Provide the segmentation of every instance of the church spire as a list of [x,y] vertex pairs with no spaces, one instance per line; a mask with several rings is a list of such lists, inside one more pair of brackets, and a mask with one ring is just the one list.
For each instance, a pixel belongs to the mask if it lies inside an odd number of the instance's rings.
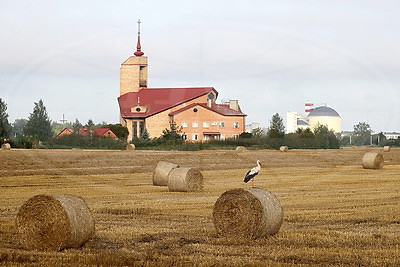
[[144,55],[144,52],[141,51],[140,36],[140,22],[141,24],[140,18],[137,23],[138,23],[138,36],[137,45],[136,49],[137,49],[135,53],[134,51],[134,55],[140,57]]

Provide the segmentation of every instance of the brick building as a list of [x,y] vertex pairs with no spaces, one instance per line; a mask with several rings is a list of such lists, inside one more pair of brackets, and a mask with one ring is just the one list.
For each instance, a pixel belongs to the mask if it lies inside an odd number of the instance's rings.
[[175,123],[178,127],[182,126],[182,132],[186,140],[191,141],[203,141],[213,139],[235,138],[245,130],[245,115],[241,110],[237,100],[230,100],[229,103],[219,104],[216,103],[218,92],[212,87],[172,88],[148,88],[148,59],[141,50],[140,37],[140,28],[138,34],[137,48],[133,55],[121,64],[120,73],[120,95],[118,99],[120,110],[120,116],[121,124],[127,127],[129,131],[128,141],[135,137],[140,137],[141,133],[146,129],[152,138],[161,136],[164,129],[170,129],[170,123]]

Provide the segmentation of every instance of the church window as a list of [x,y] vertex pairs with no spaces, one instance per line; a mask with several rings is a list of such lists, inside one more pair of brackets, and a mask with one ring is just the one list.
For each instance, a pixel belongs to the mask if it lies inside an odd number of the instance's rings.
[[138,129],[137,124],[137,123],[135,120],[132,124],[132,128],[133,132],[132,130],[133,134],[133,137],[138,137],[137,132],[137,127]]

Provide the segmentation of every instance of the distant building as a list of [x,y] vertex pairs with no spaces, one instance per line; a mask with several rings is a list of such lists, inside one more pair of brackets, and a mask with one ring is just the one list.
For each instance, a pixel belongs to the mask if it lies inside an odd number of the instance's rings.
[[341,131],[341,118],[339,114],[333,109],[329,107],[325,106],[321,106],[316,108],[315,108],[311,111],[307,117],[308,121],[308,123],[311,127],[311,129],[314,129],[318,124],[327,126],[328,129],[331,130],[336,133],[340,133]]
[[297,129],[302,128],[302,129],[309,128],[310,128],[310,124],[309,126],[307,118],[305,115],[300,114],[296,112],[287,112],[286,117],[286,133],[293,133],[297,131]]
[[303,115],[296,112],[287,112],[287,133],[296,132],[298,128],[304,129],[309,128],[312,130],[319,125],[324,125],[330,130],[336,133],[341,133],[341,118],[339,114],[333,109],[329,107],[325,106],[319,106],[311,109],[310,105],[313,106],[313,104],[306,103],[306,115]]
[[250,133],[254,130],[258,128],[261,128],[260,123],[258,123],[252,122],[252,123],[245,126],[245,131]]
[[400,133],[394,132],[383,132],[383,134],[386,138],[387,139],[389,140],[390,139],[396,140],[397,139],[400,137]]
[[[94,135],[92,136],[101,137],[108,137],[114,139],[118,139],[117,135],[109,128],[94,128],[92,134]],[[63,136],[69,135],[73,134],[73,128],[64,128],[61,132],[57,134],[56,138]],[[80,128],[79,130],[79,134],[84,136],[88,136],[91,134],[90,133],[89,129],[85,128]]]
[[245,129],[245,115],[241,110],[238,100],[231,100],[227,103],[219,104],[216,103],[218,92],[212,87],[170,88],[148,88],[148,59],[141,50],[140,39],[140,28],[139,30],[136,53],[121,64],[120,73],[120,95],[118,99],[120,111],[120,118],[121,124],[127,127],[129,132],[128,141],[141,136],[145,128],[151,137],[158,137],[162,135],[163,130],[170,129],[171,123],[182,128],[182,133],[185,139],[189,141],[204,141],[212,139],[221,139],[238,137]]

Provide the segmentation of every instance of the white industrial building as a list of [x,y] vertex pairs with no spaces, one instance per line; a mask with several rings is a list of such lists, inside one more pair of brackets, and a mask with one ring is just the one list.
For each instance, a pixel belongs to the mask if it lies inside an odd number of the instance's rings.
[[296,112],[287,112],[287,125],[286,129],[287,133],[291,133],[296,132],[298,128],[304,129],[309,128],[312,130],[319,125],[325,125],[330,130],[336,133],[341,133],[341,118],[339,114],[333,109],[324,105],[314,107],[314,105],[310,103],[305,103],[305,114],[303,115]]

